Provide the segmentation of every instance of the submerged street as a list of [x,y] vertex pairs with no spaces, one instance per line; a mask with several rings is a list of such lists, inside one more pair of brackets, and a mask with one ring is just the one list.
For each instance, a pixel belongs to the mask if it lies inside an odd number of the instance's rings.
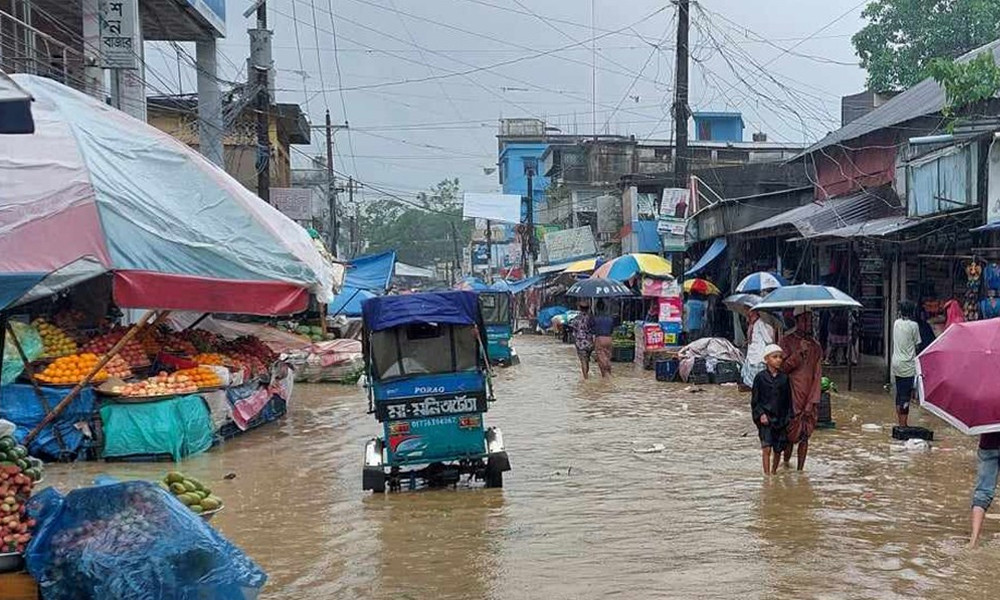
[[[212,523],[262,565],[271,577],[261,597],[270,599],[383,598],[495,599],[632,597],[855,598],[937,597],[978,598],[988,593],[1000,543],[993,539],[997,521],[988,520],[985,544],[976,551],[965,551],[969,495],[974,479],[974,441],[919,412],[917,422],[933,428],[939,440],[931,452],[914,454],[890,450],[889,431],[863,432],[862,423],[889,423],[893,417],[890,396],[841,393],[834,398],[835,431],[817,431],[806,474],[783,471],[768,481],[759,472],[759,449],[749,418],[748,398],[732,388],[705,386],[696,394],[682,384],[660,384],[648,373],[617,364],[613,380],[581,382],[573,349],[550,338],[522,337],[515,339],[523,364],[497,373],[495,402],[486,420],[503,428],[513,467],[502,490],[458,489],[371,496],[360,491],[363,443],[377,432],[361,388],[326,385],[299,385],[287,418],[182,463],[184,471],[211,485],[227,506]],[[122,478],[158,479],[170,464],[81,463],[49,466],[46,483],[67,489],[105,473]],[[656,445],[665,447],[661,452],[639,453]]]

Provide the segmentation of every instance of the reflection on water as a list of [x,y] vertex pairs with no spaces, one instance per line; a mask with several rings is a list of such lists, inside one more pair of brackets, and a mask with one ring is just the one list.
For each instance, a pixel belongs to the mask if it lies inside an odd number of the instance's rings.
[[[758,442],[749,418],[748,399],[731,388],[708,386],[702,391],[654,382],[652,374],[617,365],[614,380],[581,382],[572,348],[547,339],[517,338],[522,365],[498,372],[497,397],[487,421],[503,427],[513,467],[502,490],[465,489],[416,492],[375,498],[360,491],[363,443],[378,431],[359,388],[298,385],[289,417],[182,464],[180,469],[211,484],[227,505],[213,523],[258,561],[271,575],[264,599],[376,598],[452,599],[703,598],[984,598],[992,594],[993,572],[1000,556],[1000,523],[989,519],[985,547],[965,551],[969,498],[975,475],[974,442],[918,411],[918,423],[934,428],[939,440],[931,453],[909,454],[890,451],[888,432],[862,432],[862,423],[889,423],[894,419],[889,395],[838,395],[834,400],[835,430],[816,432],[806,473],[782,472],[768,480],[760,474]],[[64,488],[88,482],[100,471],[126,478],[158,478],[169,465],[93,464],[51,466],[46,481]],[[637,453],[658,443],[662,452]]]

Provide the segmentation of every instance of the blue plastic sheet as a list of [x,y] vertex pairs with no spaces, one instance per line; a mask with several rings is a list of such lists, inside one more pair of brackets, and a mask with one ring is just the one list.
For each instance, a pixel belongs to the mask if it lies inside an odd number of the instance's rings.
[[349,317],[359,317],[362,313],[362,305],[365,300],[376,297],[375,293],[363,289],[344,286],[329,304],[327,311],[328,316],[333,317],[342,315]]
[[25,552],[27,568],[38,582],[43,597],[49,600],[254,600],[268,578],[262,569],[219,533],[167,492],[148,482],[133,481],[78,489],[63,496],[52,488],[45,489],[28,501],[28,511],[37,521],[36,532]]
[[371,331],[378,331],[412,323],[435,323],[459,325],[475,325],[479,320],[478,296],[474,292],[454,291],[380,297],[368,300],[363,304],[364,323]]
[[[0,385],[7,385],[14,382],[24,370],[24,365],[12,336],[6,335],[4,341],[2,367],[2,375],[0,375]],[[10,324],[27,359],[32,361],[40,357],[44,351],[44,345],[40,335],[35,328],[27,324],[11,321]]]
[[389,288],[395,268],[396,258],[395,250],[382,253],[362,256],[354,259],[349,263],[345,276],[344,287],[367,290],[379,293],[383,293]]
[[[89,442],[77,423],[90,423],[96,410],[96,398],[92,389],[86,387],[70,404],[51,425],[45,427],[29,446],[29,453],[44,460],[55,460],[63,456],[74,457],[84,449]],[[25,384],[0,385],[0,418],[8,420],[18,426],[14,436],[20,441],[44,418],[45,412],[31,385]],[[50,408],[55,406],[70,392],[69,388],[41,387]],[[65,450],[61,449],[52,427],[57,428],[65,445]]]
[[551,306],[539,310],[537,318],[538,324],[541,328],[546,329],[550,328],[552,318],[558,315],[567,313],[570,310],[566,307],[560,306]]

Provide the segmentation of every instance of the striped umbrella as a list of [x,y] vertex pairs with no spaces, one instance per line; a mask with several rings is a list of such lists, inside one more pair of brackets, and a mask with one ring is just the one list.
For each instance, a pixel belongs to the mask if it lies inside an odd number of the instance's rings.
[[744,278],[736,288],[735,292],[740,293],[749,293],[758,294],[765,290],[773,290],[788,285],[788,281],[776,273],[770,272],[756,272]]
[[626,281],[639,274],[657,278],[672,278],[672,267],[670,261],[662,257],[653,254],[639,253],[633,253],[618,257],[603,264],[594,271],[593,277],[618,281]]
[[721,293],[717,286],[705,279],[699,278],[689,279],[684,280],[684,291],[688,293],[692,293],[704,295],[720,295]]

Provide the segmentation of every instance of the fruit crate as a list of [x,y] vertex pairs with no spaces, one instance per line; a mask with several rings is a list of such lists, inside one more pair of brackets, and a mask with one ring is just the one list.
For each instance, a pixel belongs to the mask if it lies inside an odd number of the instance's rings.
[[635,359],[635,346],[624,347],[620,346],[612,348],[612,356],[611,358],[612,362],[623,363],[633,362]]

